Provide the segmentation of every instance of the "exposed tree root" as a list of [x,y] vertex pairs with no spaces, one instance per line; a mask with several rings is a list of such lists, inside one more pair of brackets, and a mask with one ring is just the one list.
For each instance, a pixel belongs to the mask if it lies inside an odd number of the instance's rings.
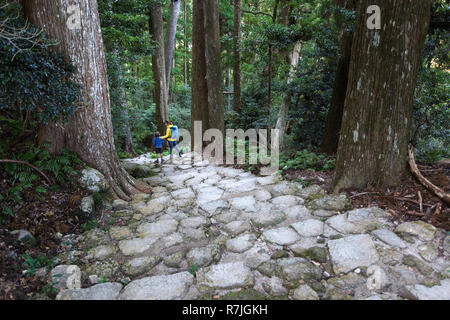
[[0,163],[12,163],[25,165],[35,170],[36,171],[45,178],[45,179],[51,186],[53,183],[43,172],[36,167],[26,162],[22,161],[14,160],[2,159],[1,158]]
[[445,191],[434,185],[427,179],[422,175],[417,166],[415,162],[414,157],[413,149],[412,146],[409,150],[409,162],[411,170],[411,171],[416,178],[429,190],[448,205],[450,205],[450,194],[446,193]]

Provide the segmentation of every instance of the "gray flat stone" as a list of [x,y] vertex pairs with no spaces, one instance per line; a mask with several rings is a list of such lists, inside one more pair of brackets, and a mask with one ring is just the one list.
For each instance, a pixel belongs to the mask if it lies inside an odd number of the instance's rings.
[[77,289],[63,290],[57,295],[56,300],[116,300],[118,297],[123,285],[119,283],[101,283],[85,289]]
[[161,258],[154,256],[146,256],[144,257],[136,258],[129,261],[123,265],[122,269],[125,274],[129,276],[135,276],[140,275],[149,271],[150,270],[161,261]]
[[188,272],[183,272],[170,275],[157,276],[145,278],[133,281],[126,286],[120,296],[120,300],[180,300],[184,298],[194,281],[194,277]]
[[209,245],[205,247],[194,248],[189,251],[186,256],[189,266],[197,265],[200,267],[204,267],[208,266],[214,262],[219,262],[221,255],[221,251],[219,245]]
[[305,221],[299,222],[296,223],[291,225],[301,236],[306,237],[312,237],[321,235],[324,231],[324,223],[318,220],[312,219],[310,219]]
[[297,288],[294,292],[293,297],[294,300],[319,300],[319,297],[317,293],[307,285],[301,285],[301,286]]
[[334,240],[327,241],[335,273],[346,273],[358,267],[367,267],[378,262],[379,258],[372,239],[367,235],[356,235]]
[[255,212],[256,210],[255,206],[256,202],[253,196],[245,196],[247,197],[233,198],[229,200],[228,200],[233,208],[238,209],[236,210],[241,210],[249,212]]
[[233,262],[230,263],[214,265],[208,268],[200,269],[197,273],[197,285],[200,291],[208,291],[214,289],[228,289],[253,286],[254,282],[254,278],[249,268],[242,262]]
[[268,230],[263,233],[264,238],[268,241],[276,244],[283,245],[290,245],[294,243],[300,239],[300,236],[293,229],[285,227],[280,228]]
[[341,211],[345,210],[350,207],[350,199],[349,199],[344,195],[327,195],[322,198],[317,199],[313,200],[310,204],[311,209],[315,210],[324,209],[322,210],[337,211]]
[[226,247],[229,251],[237,253],[241,253],[251,248],[256,240],[256,236],[252,234],[245,234],[236,238],[228,240],[226,243]]
[[59,265],[52,269],[50,275],[50,280],[55,288],[59,290],[70,289],[77,289],[81,288],[81,271],[79,267],[75,265]]
[[198,228],[209,224],[208,220],[204,217],[198,216],[197,217],[193,217],[185,219],[180,222],[180,225],[185,228]]
[[394,247],[402,248],[402,249],[407,247],[407,243],[400,238],[393,232],[386,229],[380,229],[372,231],[372,234],[377,238],[387,244]]
[[416,236],[421,240],[424,241],[429,241],[433,240],[436,233],[436,228],[433,226],[429,224],[422,221],[415,221],[413,222],[406,222],[401,224],[397,227],[395,231],[399,233],[404,233]]
[[133,238],[135,239],[127,240],[123,240],[119,242],[119,248],[122,253],[123,254],[127,256],[133,255],[140,254],[151,248],[151,247],[157,240],[158,239],[150,238]]
[[251,229],[250,223],[247,221],[240,220],[236,221],[233,221],[227,224],[223,227],[224,231],[234,236],[242,233]]
[[159,238],[174,232],[177,230],[178,222],[175,220],[168,219],[152,223],[146,223],[142,224],[137,228],[137,232],[143,237],[155,238]]
[[413,286],[406,286],[406,292],[407,298],[411,299],[420,300],[450,300],[450,279],[442,280],[440,285],[434,286],[430,288],[423,285],[418,284]]

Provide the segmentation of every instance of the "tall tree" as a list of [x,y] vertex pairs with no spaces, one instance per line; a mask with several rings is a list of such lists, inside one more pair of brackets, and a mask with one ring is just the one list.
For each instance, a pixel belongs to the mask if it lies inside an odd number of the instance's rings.
[[218,4],[217,0],[193,0],[193,17],[192,82],[192,92],[191,125],[192,131],[194,128],[194,121],[202,121],[202,126],[203,132],[211,128],[215,128],[224,132],[224,107],[222,91],[222,81],[221,58],[220,37],[218,9]]
[[[40,140],[52,143],[51,152],[56,153],[65,148],[76,153],[86,163],[102,172],[108,180],[114,192],[123,199],[129,200],[131,195],[139,191],[134,180],[128,176],[121,167],[114,145],[110,111],[109,93],[103,44],[96,0],[75,0],[70,3],[62,0],[51,1],[39,0],[28,0],[22,2],[25,16],[33,23],[45,31],[48,37],[58,40],[58,44],[54,46],[55,50],[63,53],[70,57],[73,63],[78,69],[74,80],[83,85],[82,96],[77,111],[71,118],[68,124],[51,123],[40,130]],[[80,28],[68,28],[67,23],[69,19],[69,5],[75,6],[76,10],[79,10]]]
[[234,0],[234,28],[233,32],[234,50],[234,60],[233,83],[233,89],[234,95],[233,106],[233,110],[238,113],[237,122],[238,123],[242,111],[241,100],[241,44],[241,0]]
[[160,132],[164,132],[164,122],[169,120],[168,101],[168,91],[166,87],[167,83],[166,77],[164,43],[163,26],[162,9],[159,4],[155,4],[150,10],[149,15],[149,27],[151,36],[156,45],[156,50],[152,57],[152,66],[154,82],[154,98],[156,106],[156,117],[157,127]]
[[[342,119],[347,88],[349,67],[350,65],[351,50],[352,46],[353,30],[347,28],[343,15],[339,12],[336,15],[336,22],[340,31],[340,39],[341,43],[340,50],[340,56],[336,72],[332,96],[329,110],[327,116],[324,134],[322,139],[321,152],[331,154],[335,154],[337,151],[339,139],[339,135]],[[335,0],[336,6],[345,10],[356,10],[357,0]]]
[[165,52],[165,64],[166,80],[166,84],[167,96],[169,96],[169,92],[170,78],[173,62],[175,47],[176,32],[178,20],[179,15],[180,11],[181,0],[171,0],[170,7],[171,16],[168,24],[166,33],[164,50]]
[[[370,184],[381,186],[396,183],[405,170],[412,118],[414,94],[422,52],[430,18],[430,0],[381,1],[363,0],[357,18],[351,56],[348,87],[344,108],[341,132],[337,155],[336,172],[333,184],[334,191],[349,187],[364,187]],[[378,5],[381,10],[381,29],[368,30],[368,22],[373,16],[365,12],[372,5]]]

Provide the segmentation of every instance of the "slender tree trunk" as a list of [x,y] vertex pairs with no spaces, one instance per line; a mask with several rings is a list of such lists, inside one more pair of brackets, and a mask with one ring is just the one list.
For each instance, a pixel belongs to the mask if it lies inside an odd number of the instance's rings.
[[233,36],[234,44],[234,56],[233,89],[234,94],[233,105],[233,109],[239,116],[235,119],[237,120],[235,125],[238,126],[242,110],[241,103],[241,56],[240,52],[241,48],[241,0],[234,0],[234,32]]
[[[327,116],[325,128],[321,148],[321,152],[329,154],[335,154],[337,151],[345,99],[347,90],[348,76],[352,45],[353,31],[347,31],[339,14],[337,17],[337,23],[341,33],[341,45],[340,49],[341,53],[338,63],[330,106]],[[347,10],[356,10],[356,0],[335,0],[337,5]]]
[[181,0],[171,0],[170,7],[171,17],[168,24],[166,33],[164,50],[165,54],[165,62],[166,84],[167,96],[169,96],[170,80],[171,73],[175,47],[176,32],[178,20],[179,15],[180,11]]
[[[292,91],[288,89],[283,95],[282,105],[281,105],[276,125],[276,129],[280,129],[280,148],[284,147],[283,146],[283,138],[286,131],[286,121],[289,110],[291,105],[292,95]],[[290,66],[289,76],[287,81],[288,85],[293,81],[298,64],[301,48],[301,44],[297,43],[291,53],[287,55],[287,59]]]
[[164,122],[169,120],[168,107],[168,92],[166,88],[166,80],[165,61],[164,46],[163,27],[162,10],[160,6],[155,6],[150,11],[149,16],[149,26],[152,39],[157,43],[157,47],[156,51],[152,57],[152,68],[154,80],[154,98],[156,106],[156,113],[155,111],[157,127],[161,135],[164,131]]
[[[338,150],[335,177],[333,184],[334,191],[350,187],[365,187],[369,185],[383,186],[398,183],[400,177],[406,170],[414,94],[422,52],[430,18],[430,1],[405,0],[401,1],[362,0],[360,13],[357,19],[351,57],[348,86]],[[367,21],[370,15],[364,14],[369,5],[378,5],[381,9],[381,30],[368,30]]]
[[[272,93],[272,78],[273,68],[272,64],[273,52],[272,44],[269,43],[268,56],[268,89],[267,104],[268,102],[267,111],[267,130],[270,130],[271,107]],[[275,24],[277,19],[277,14],[279,2],[279,0],[275,0],[275,3],[272,18],[272,23]]]
[[222,78],[220,33],[218,0],[210,0],[208,1],[203,1],[205,17],[205,39],[206,49],[205,53],[206,57],[206,78],[208,91],[209,128],[214,128],[224,132],[224,107],[222,87]]
[[44,30],[49,38],[57,39],[58,43],[53,49],[69,56],[78,70],[73,80],[83,85],[82,96],[77,110],[70,120],[70,124],[62,125],[56,122],[40,129],[40,141],[47,141],[52,143],[52,152],[57,153],[64,147],[75,153],[87,164],[103,173],[108,180],[113,191],[122,199],[129,200],[129,195],[139,192],[133,179],[122,169],[115,149],[111,119],[109,93],[103,44],[98,14],[97,1],[74,0],[69,4],[77,6],[80,11],[81,29],[71,29],[67,27],[69,2],[61,0],[54,1],[34,0],[23,1],[24,14],[31,22]]
[[187,38],[187,27],[186,29],[187,21],[187,8],[186,1],[188,0],[185,0],[183,1],[184,5],[183,15],[184,23],[184,42],[183,40],[184,48],[184,84],[186,87],[188,83],[187,78],[188,80],[187,68],[188,70],[187,61],[187,53],[188,49]]
[[[193,19],[192,88],[191,127],[193,131],[195,121],[202,121],[202,125],[203,133],[210,128],[215,128],[224,132],[224,110],[222,88],[221,54],[219,33],[218,4],[217,0],[193,0]],[[192,134],[192,146],[194,146],[194,134]]]
[[125,152],[133,156],[137,156],[137,154],[135,150],[134,150],[131,131],[127,104],[126,95],[126,90],[124,86],[122,89],[123,112],[122,110],[124,118],[125,125],[125,136],[123,148],[124,148]]

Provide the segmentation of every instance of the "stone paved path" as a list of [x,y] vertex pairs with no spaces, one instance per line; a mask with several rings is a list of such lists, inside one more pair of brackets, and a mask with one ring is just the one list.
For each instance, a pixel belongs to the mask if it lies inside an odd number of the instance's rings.
[[399,225],[389,222],[389,217],[383,210],[376,208],[364,208],[348,211],[349,199],[342,195],[327,195],[317,186],[302,188],[299,184],[280,181],[278,176],[257,177],[242,170],[211,165],[206,162],[192,164],[188,155],[171,164],[155,167],[150,159],[143,157],[125,162],[124,166],[148,163],[158,175],[145,179],[153,188],[153,195],[136,195],[130,203],[116,199],[108,208],[105,217],[108,227],[92,230],[78,237],[66,236],[63,242],[63,252],[59,257],[60,266],[53,284],[62,290],[56,299],[209,299],[213,298],[270,299],[450,299],[450,239],[446,232],[422,222],[403,223]]

